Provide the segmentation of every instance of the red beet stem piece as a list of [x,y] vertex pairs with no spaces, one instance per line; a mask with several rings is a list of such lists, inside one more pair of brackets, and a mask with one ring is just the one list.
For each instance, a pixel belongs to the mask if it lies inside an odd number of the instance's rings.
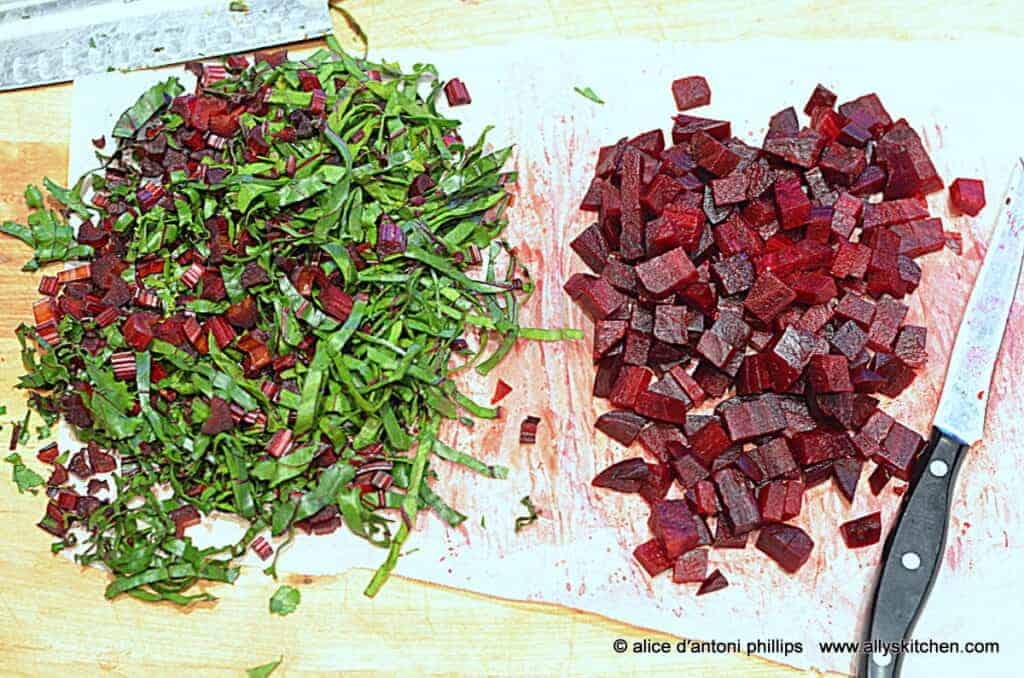
[[711,92],[706,79],[702,76],[690,76],[675,80],[671,86],[673,96],[678,110],[683,111],[710,104],[711,98]]
[[279,458],[285,455],[291,449],[293,438],[293,432],[289,429],[278,429],[273,435],[266,447],[267,452],[271,457]]
[[790,573],[795,573],[806,563],[810,556],[814,544],[810,537],[800,527],[779,523],[772,523],[762,527],[755,545],[759,549],[775,561],[785,570]]
[[872,545],[878,543],[881,537],[881,525],[880,512],[875,512],[844,523],[840,527],[841,534],[848,548],[853,549]]
[[179,538],[183,537],[185,529],[197,525],[201,522],[201,516],[198,510],[192,505],[185,505],[169,512],[169,516],[175,524],[176,536]]
[[986,204],[983,181],[978,179],[956,178],[950,186],[949,191],[950,199],[953,205],[958,211],[971,216],[976,216]]
[[701,585],[697,593],[698,596],[710,593],[726,588],[728,585],[728,581],[725,576],[721,573],[719,569],[715,569]]
[[535,444],[540,418],[531,415],[524,418],[521,423],[519,440],[521,444]]

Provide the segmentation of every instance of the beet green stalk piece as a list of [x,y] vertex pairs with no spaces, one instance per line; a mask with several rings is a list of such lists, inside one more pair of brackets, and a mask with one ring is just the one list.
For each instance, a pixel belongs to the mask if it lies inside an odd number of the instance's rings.
[[[461,395],[451,377],[460,370],[492,371],[518,339],[555,340],[578,337],[578,331],[519,328],[517,310],[534,285],[502,237],[514,174],[503,170],[511,149],[486,150],[483,136],[471,145],[459,137],[459,124],[434,107],[443,87],[433,65],[411,69],[352,58],[329,39],[329,46],[298,62],[281,52],[229,57],[223,64],[189,64],[198,81],[191,94],[173,77],[152,87],[116,122],[113,145],[97,139],[101,166],[66,190],[47,181],[52,208],[34,186],[25,193],[31,211],[26,224],[3,223],[1,230],[35,247],[28,268],[71,259],[79,263],[43,280],[34,323],[18,328],[30,405],[50,424],[62,417],[88,447],[57,460],[49,484],[50,505],[40,527],[59,538],[54,550],[77,544],[80,563],[103,563],[115,575],[106,594],[186,604],[212,596],[191,591],[197,582],[235,580],[238,560],[250,545],[276,575],[276,561],[296,529],[323,535],[342,527],[390,551],[365,593],[372,596],[387,579],[420,511],[431,510],[452,526],[466,519],[431,488],[437,457],[493,478],[505,478],[508,469],[483,462],[438,440],[443,420],[493,419],[499,412]],[[238,542],[219,548],[195,546],[187,531],[213,512],[242,517],[249,527]]]

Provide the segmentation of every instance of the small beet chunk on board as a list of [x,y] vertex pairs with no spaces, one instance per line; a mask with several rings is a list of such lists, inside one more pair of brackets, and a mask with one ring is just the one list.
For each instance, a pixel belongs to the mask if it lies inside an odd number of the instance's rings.
[[[728,585],[720,570],[708,574],[708,549],[745,548],[751,541],[789,573],[797,572],[809,558],[814,543],[802,529],[786,523],[800,516],[805,492],[819,485],[852,503],[863,475],[875,497],[893,476],[906,482],[925,440],[882,410],[879,397],[899,398],[926,364],[928,328],[906,322],[926,256],[950,245],[943,219],[930,216],[926,197],[945,186],[920,136],[906,120],[892,115],[874,92],[844,101],[831,89],[819,84],[802,106],[785,108],[771,117],[761,149],[739,140],[728,121],[677,113],[668,146],[665,130],[647,130],[599,149],[593,177],[580,189],[588,226],[568,244],[583,264],[563,288],[594,324],[595,396],[608,399],[612,407],[593,426],[623,446],[639,445],[593,478],[594,489],[639,495],[649,508],[650,540],[635,548],[634,557],[651,576],[671,570],[674,582],[700,584],[699,595]],[[677,78],[669,88],[678,112],[711,104],[711,89],[705,77],[695,75]],[[976,215],[986,205],[981,181],[959,178],[948,186],[954,213]],[[879,542],[881,517],[876,513],[836,526],[850,549]],[[713,540],[705,520],[714,520]]]
[[843,523],[840,527],[841,534],[848,548],[860,548],[878,543],[881,538],[881,525],[880,512],[875,512],[860,518]]

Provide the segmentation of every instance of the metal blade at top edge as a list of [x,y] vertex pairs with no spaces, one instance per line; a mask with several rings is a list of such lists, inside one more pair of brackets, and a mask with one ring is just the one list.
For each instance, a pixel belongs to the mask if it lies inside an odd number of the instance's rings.
[[977,277],[961,322],[947,370],[941,398],[933,423],[934,427],[969,446],[982,438],[992,376],[1018,285],[1024,251],[1024,159],[1018,159],[1011,174],[1008,192],[1003,200],[982,266]]

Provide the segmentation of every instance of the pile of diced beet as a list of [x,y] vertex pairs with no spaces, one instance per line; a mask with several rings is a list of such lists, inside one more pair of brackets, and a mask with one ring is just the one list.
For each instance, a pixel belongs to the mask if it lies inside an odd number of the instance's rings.
[[[651,540],[635,548],[635,557],[652,577],[671,568],[675,582],[703,582],[699,594],[723,588],[728,583],[718,569],[708,576],[708,548],[743,548],[756,531],[756,546],[788,572],[796,572],[808,559],[814,543],[801,528],[785,523],[800,513],[804,491],[828,481],[851,503],[867,460],[875,464],[868,483],[877,496],[892,475],[906,481],[924,440],[878,407],[881,397],[894,398],[906,389],[926,360],[926,328],[905,324],[906,298],[921,282],[918,258],[947,245],[941,220],[930,217],[924,196],[944,186],[918,135],[904,119],[893,121],[875,93],[835,106],[837,96],[819,84],[804,109],[810,120],[802,127],[792,106],[772,116],[761,149],[733,137],[729,122],[678,114],[668,143],[659,129],[600,148],[594,177],[580,207],[596,218],[571,244],[591,272],[573,274],[564,289],[595,322],[593,356],[597,370],[593,392],[614,407],[596,421],[597,428],[626,447],[638,444],[649,456],[636,455],[612,465],[593,480],[595,486],[639,495],[649,503]],[[881,538],[878,513],[845,524],[840,532],[851,548],[873,544]],[[680,111],[710,102],[710,91],[702,77],[678,80],[672,88]]]

